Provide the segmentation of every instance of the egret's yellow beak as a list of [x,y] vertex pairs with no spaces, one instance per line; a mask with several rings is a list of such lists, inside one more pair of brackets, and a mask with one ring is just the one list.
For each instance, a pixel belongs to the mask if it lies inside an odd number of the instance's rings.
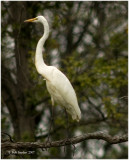
[[33,21],[37,20],[37,18],[33,18],[31,19],[26,20],[23,22],[35,22]]

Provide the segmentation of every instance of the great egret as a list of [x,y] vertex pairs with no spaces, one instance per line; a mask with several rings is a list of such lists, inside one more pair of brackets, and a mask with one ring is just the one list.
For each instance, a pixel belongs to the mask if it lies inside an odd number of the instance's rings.
[[51,96],[52,106],[54,106],[54,102],[55,102],[65,108],[67,112],[71,115],[73,120],[79,121],[81,118],[81,113],[80,108],[79,108],[77,99],[76,94],[70,82],[66,76],[59,70],[56,67],[52,66],[47,66],[44,62],[42,54],[42,51],[44,51],[44,49],[43,47],[45,42],[49,35],[49,26],[47,20],[42,16],[38,16],[35,18],[30,19],[23,21],[26,22],[37,22],[41,23],[44,27],[44,33],[43,35],[38,42],[36,49],[35,61],[35,65],[38,72],[40,74],[45,78],[48,91]]

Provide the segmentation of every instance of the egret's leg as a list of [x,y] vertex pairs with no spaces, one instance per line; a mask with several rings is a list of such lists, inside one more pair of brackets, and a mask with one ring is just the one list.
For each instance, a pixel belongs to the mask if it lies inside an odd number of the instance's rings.
[[54,127],[54,108],[53,110],[54,104],[54,100],[51,96],[52,105],[51,110],[51,118],[50,127],[48,133],[47,142],[46,140],[47,144],[49,142],[50,144],[50,136],[52,128],[53,125]]
[[66,110],[65,108],[65,110],[66,122],[67,123],[66,126],[66,130],[67,140],[69,137],[69,119],[68,114]]
[[[70,138],[70,133],[69,128],[70,130],[69,121],[69,117],[67,112],[65,108],[66,121],[67,125],[66,123],[66,134],[67,136],[65,140],[64,141],[65,144],[68,140],[74,148],[74,152],[75,150],[76,149],[74,144],[72,142]],[[65,152],[65,147],[67,146],[64,146],[64,150]],[[74,154],[73,153],[73,155],[74,155]]]
[[52,96],[51,99],[52,103],[51,116],[51,125],[52,123],[54,128],[54,100]]
[[53,108],[54,106],[54,101],[53,97],[51,97],[52,105]]

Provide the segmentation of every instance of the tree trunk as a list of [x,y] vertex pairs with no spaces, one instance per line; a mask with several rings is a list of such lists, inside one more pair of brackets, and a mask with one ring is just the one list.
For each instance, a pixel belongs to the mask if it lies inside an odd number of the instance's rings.
[[23,3],[19,2],[12,2],[9,11],[10,15],[8,18],[8,20],[12,26],[13,31],[13,35],[12,36],[15,42],[14,51],[16,66],[16,82],[14,82],[13,78],[10,73],[9,69],[5,68],[3,63],[2,72],[2,92],[3,100],[8,108],[8,109],[10,113],[14,129],[14,133],[16,140],[28,141],[29,140],[34,140],[34,132],[35,122],[31,114],[31,107],[27,102],[27,98],[25,93],[32,87],[32,82],[29,81],[29,77],[28,58],[28,51],[27,46],[30,44],[26,44],[26,39],[27,41],[28,43],[30,38],[29,36],[29,31],[28,32],[28,33],[24,33],[24,27],[23,22],[26,18],[27,13],[26,12],[27,10],[25,9],[26,5],[26,3],[24,3],[24,7],[23,8]]

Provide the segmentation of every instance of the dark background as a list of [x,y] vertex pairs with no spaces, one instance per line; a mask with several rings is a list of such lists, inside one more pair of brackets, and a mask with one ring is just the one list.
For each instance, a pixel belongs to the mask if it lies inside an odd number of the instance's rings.
[[[51,117],[51,100],[46,88],[45,82],[41,76],[37,73],[34,63],[34,58],[36,45],[43,32],[43,27],[39,24],[24,23],[24,20],[35,17],[39,15],[44,15],[48,21],[50,26],[50,35],[45,44],[45,51],[44,55],[45,63],[49,65],[54,65],[60,69],[70,80],[77,94],[78,100],[82,113],[82,118],[80,123],[73,122],[69,117],[70,125],[70,131],[69,136],[75,136],[87,133],[99,131],[105,132],[111,135],[121,135],[127,133],[127,92],[127,71],[128,59],[127,55],[128,45],[128,28],[127,24],[128,14],[128,2],[117,1],[115,2],[40,2],[19,2],[21,1],[13,2],[1,2],[1,7],[2,11],[1,18],[1,31],[2,35],[1,40],[2,52],[1,56],[2,92],[2,126],[2,131],[8,133],[17,141],[37,141],[44,142],[48,133]],[[110,158],[114,159],[127,158],[127,143],[111,145],[103,141],[93,140],[88,140],[77,144],[74,158]],[[23,158],[73,158],[73,145],[67,146],[65,152],[63,147],[57,148],[52,148],[47,151],[43,151],[39,149],[35,151],[36,154],[29,156],[23,154]],[[66,138],[66,122],[65,115],[62,109],[58,105],[54,109],[54,123],[53,132],[50,136],[52,141]],[[9,156],[5,158],[20,158],[17,156]]]

